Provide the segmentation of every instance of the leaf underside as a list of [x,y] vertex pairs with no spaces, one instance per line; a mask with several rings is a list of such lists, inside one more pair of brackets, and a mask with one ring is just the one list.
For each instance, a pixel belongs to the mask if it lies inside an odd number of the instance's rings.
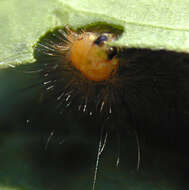
[[97,22],[104,22],[110,24],[114,24],[123,27],[124,31],[120,38],[113,45],[124,47],[130,47],[171,50],[179,52],[189,52],[189,1],[185,0],[165,0],[161,1],[157,0],[140,0],[142,1],[132,0],[123,1],[121,0],[110,0],[101,2],[96,0],[79,0],[26,0],[1,0],[0,5],[0,21],[1,25],[0,32],[0,67],[5,67],[9,64],[17,64],[30,62],[34,61],[33,54],[33,47],[37,42],[41,36],[59,26],[63,26],[67,24],[74,28]]

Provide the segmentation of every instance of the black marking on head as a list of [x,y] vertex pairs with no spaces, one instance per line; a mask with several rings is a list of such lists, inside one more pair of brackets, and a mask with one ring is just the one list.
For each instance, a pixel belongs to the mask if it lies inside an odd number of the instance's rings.
[[116,47],[110,47],[107,53],[108,60],[114,59],[112,58],[116,56],[118,52]]
[[103,44],[104,42],[108,40],[108,37],[105,35],[103,34],[99,36],[94,42],[95,45],[99,45],[99,46]]

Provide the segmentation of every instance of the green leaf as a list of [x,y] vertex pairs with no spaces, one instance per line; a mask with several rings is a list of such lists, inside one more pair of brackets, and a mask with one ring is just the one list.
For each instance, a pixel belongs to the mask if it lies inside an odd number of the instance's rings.
[[104,1],[90,0],[26,0],[1,0],[0,5],[0,21],[1,25],[0,32],[0,62],[1,66],[6,66],[11,63],[24,63],[34,61],[33,54],[33,47],[42,35],[51,30],[57,26],[61,26],[67,24],[75,28],[88,24],[99,22],[106,22],[106,23],[119,25],[123,27],[124,31],[119,40],[114,43],[118,46],[133,47],[141,48],[162,49],[171,50],[181,52],[189,52],[189,1],[185,0],[165,0],[161,1],[157,0],[129,0],[125,1],[121,0],[108,0]]

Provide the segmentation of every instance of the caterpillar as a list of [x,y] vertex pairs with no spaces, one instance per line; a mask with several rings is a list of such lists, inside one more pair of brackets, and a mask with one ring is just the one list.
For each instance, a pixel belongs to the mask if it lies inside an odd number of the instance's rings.
[[[38,44],[35,47],[35,52],[36,62],[33,68],[26,66],[30,72],[39,73],[41,79],[39,83],[44,90],[44,94],[52,98],[59,113],[63,115],[66,111],[70,109],[92,118],[99,118],[100,128],[103,128],[101,132],[96,163],[93,190],[95,187],[97,170],[100,156],[102,153],[107,142],[108,134],[104,127],[108,128],[113,127],[116,131],[119,126],[119,122],[123,124],[120,120],[129,121],[126,125],[132,124],[136,126],[144,127],[147,122],[142,123],[141,121],[146,119],[153,120],[155,124],[159,119],[158,114],[166,112],[170,113],[170,107],[175,106],[175,95],[177,91],[178,79],[180,68],[179,64],[180,56],[169,52],[120,48],[109,45],[109,43],[117,39],[117,35],[111,32],[104,32],[81,30],[75,31],[68,27],[62,29],[58,29],[54,32],[51,32],[46,36],[40,39]],[[140,165],[140,143],[137,134],[137,130],[133,129],[136,136],[139,159],[138,157],[137,169]],[[119,156],[116,163],[119,164]],[[174,59],[174,63],[169,61]],[[167,118],[163,113],[163,118]],[[154,57],[158,58],[155,61]],[[177,68],[177,73],[174,68]]]
[[[121,117],[121,112],[123,112],[125,101],[123,103],[125,74],[121,71],[126,68],[128,65],[120,61],[119,55],[122,50],[118,47],[111,46],[107,43],[114,41],[118,37],[114,34],[109,32],[96,32],[81,30],[76,32],[72,30],[68,26],[64,29],[59,29],[54,33],[50,34],[47,40],[43,39],[36,45],[37,58],[43,82],[43,86],[48,94],[53,97],[54,97],[59,113],[64,113],[69,108],[83,113],[89,116],[98,117],[102,118],[101,121],[106,123],[106,120],[110,120],[111,117]],[[102,127],[101,132],[96,163],[93,187],[94,190],[96,181],[99,158],[106,144],[107,136],[106,130]],[[137,167],[139,170],[140,164],[140,152],[139,139],[136,133],[138,150],[138,160]],[[119,163],[119,152],[118,155],[116,163],[117,166]]]

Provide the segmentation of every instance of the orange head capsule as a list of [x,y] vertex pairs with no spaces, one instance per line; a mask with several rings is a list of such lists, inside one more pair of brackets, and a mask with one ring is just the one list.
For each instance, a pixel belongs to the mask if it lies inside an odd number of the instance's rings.
[[[75,34],[74,38],[72,38],[71,42],[69,45],[69,58],[71,62],[72,65],[84,75],[87,79],[98,82],[106,80],[110,78],[116,71],[118,64],[118,59],[116,58],[117,50],[116,48],[110,47],[106,43],[109,42],[113,40],[114,38],[112,34],[106,33],[100,35],[96,33],[88,32],[84,32],[80,34]],[[72,31],[70,35],[74,35]]]

